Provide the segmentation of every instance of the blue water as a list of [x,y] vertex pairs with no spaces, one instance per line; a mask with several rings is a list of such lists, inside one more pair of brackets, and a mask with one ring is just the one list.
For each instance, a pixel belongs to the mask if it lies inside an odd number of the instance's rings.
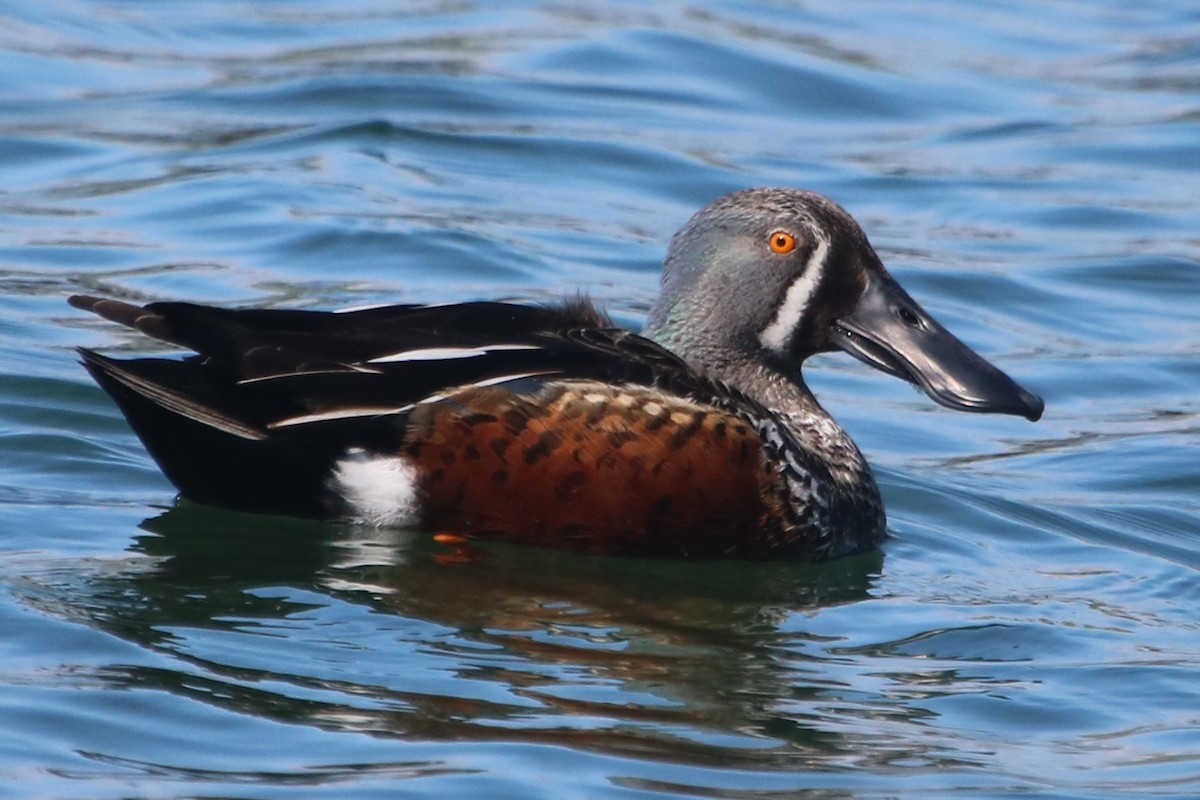
[[[1200,16],[1192,2],[751,2],[674,3],[68,2],[8,4],[0,28],[0,796],[18,798],[263,798],[1004,797],[1200,797],[1200,47]],[[112,405],[75,364],[73,345],[130,353],[155,346],[66,307],[68,293],[302,307],[506,297],[538,301],[584,288],[635,327],[656,295],[658,264],[670,235],[697,208],[724,191],[764,183],[812,188],[833,196],[859,219],[889,267],[946,326],[1048,400],[1042,422],[954,413],[842,355],[814,360],[809,380],[874,463],[894,534],[882,552],[818,567],[593,558],[500,546],[464,563],[424,536],[238,515],[179,503]]]

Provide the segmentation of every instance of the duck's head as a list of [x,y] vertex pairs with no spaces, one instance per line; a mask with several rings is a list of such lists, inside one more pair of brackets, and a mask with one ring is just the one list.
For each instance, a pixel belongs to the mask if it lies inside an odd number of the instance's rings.
[[759,188],[730,193],[703,208],[673,237],[664,266],[661,294],[647,321],[645,334],[719,377],[741,364],[761,363],[798,381],[801,363],[811,354],[841,349],[884,372],[914,383],[941,405],[960,410],[1014,414],[1036,421],[1043,411],[1043,400],[1027,391],[948,332],[926,312],[891,278],[856,221],[836,203],[816,193],[789,189]]

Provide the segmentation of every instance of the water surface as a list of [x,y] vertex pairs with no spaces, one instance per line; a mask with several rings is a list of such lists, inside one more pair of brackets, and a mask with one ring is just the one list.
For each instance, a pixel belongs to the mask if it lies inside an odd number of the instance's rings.
[[[473,3],[217,2],[24,4],[0,21],[0,713],[0,797],[1002,797],[1194,797],[1200,794],[1200,459],[1200,312],[1195,299],[1200,251],[1200,17],[1189,3],[1021,2],[994,9],[956,2]],[[414,302],[503,297],[539,301],[584,288],[635,327],[656,295],[658,265],[670,235],[697,208],[723,192],[763,183],[807,187],[832,195],[860,220],[890,269],[950,329],[1048,400],[1042,422],[952,413],[841,355],[815,359],[809,380],[874,463],[894,535],[881,552],[821,566],[607,559],[493,546],[466,560],[421,535],[230,514],[178,502],[113,406],[74,362],[75,344],[128,353],[156,347],[66,307],[68,293],[321,308],[386,300]]]

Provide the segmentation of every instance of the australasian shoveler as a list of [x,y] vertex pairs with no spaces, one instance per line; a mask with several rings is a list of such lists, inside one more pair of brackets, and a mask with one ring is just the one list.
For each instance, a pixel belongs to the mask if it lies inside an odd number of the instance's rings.
[[874,548],[885,536],[885,517],[877,484],[861,452],[807,389],[800,367],[814,353],[842,349],[883,372],[911,381],[948,408],[1040,418],[1044,404],[939,326],[889,275],[857,223],[838,204],[811,192],[760,187],[723,196],[697,213],[671,241],[662,276],[662,291],[641,335],[618,328],[585,298],[546,308],[488,301],[429,306],[393,305],[341,312],[227,309],[175,302],[135,305],[87,296],[71,297],[72,305],[196,353],[181,360],[153,358],[117,360],[80,348],[85,367],[116,402],[145,447],[184,496],[198,502],[251,512],[350,520],[608,553],[668,554],[705,557],[825,559]]

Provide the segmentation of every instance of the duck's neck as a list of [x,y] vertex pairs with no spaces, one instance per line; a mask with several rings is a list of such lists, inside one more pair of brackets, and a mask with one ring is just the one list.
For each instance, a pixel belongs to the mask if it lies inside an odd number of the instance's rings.
[[794,434],[798,447],[827,467],[834,481],[850,483],[865,481],[873,485],[869,469],[861,453],[848,435],[820,405],[797,372],[794,379],[755,355],[750,356],[691,328],[666,324],[663,314],[652,314],[643,333],[710,377],[728,384],[771,411],[785,422]]
[[814,514],[813,526],[822,551],[830,556],[843,555],[863,549],[864,543],[877,544],[886,536],[886,523],[881,494],[869,465],[850,437],[820,405],[797,372],[795,381],[762,362],[750,363],[742,361],[711,372],[713,376],[736,387],[749,397],[771,410],[791,435],[791,447],[799,464],[795,466],[789,456],[786,461],[808,476],[795,483],[789,478],[789,486]]
[[793,499],[809,522],[806,532],[813,549],[831,557],[856,552],[881,541],[887,533],[880,490],[865,459],[846,431],[823,409],[796,370],[794,379],[761,359],[720,347],[684,341],[650,325],[646,333],[711,378],[721,381],[772,412],[768,422],[786,430],[779,468],[785,475]]
[[827,467],[831,478],[843,486],[874,486],[874,480],[864,457],[850,437],[819,403],[797,374],[795,381],[763,362],[738,361],[703,368],[708,374],[733,386],[786,421],[787,426],[795,435],[797,445]]
[[703,325],[680,325],[670,314],[657,307],[647,322],[643,334],[680,356],[689,364],[711,377],[734,387],[784,420],[794,433],[799,447],[828,467],[831,477],[840,483],[867,482],[873,487],[874,483],[864,458],[849,436],[821,406],[804,383],[797,370],[793,378],[755,354],[748,354],[730,346],[722,332],[715,333]]

